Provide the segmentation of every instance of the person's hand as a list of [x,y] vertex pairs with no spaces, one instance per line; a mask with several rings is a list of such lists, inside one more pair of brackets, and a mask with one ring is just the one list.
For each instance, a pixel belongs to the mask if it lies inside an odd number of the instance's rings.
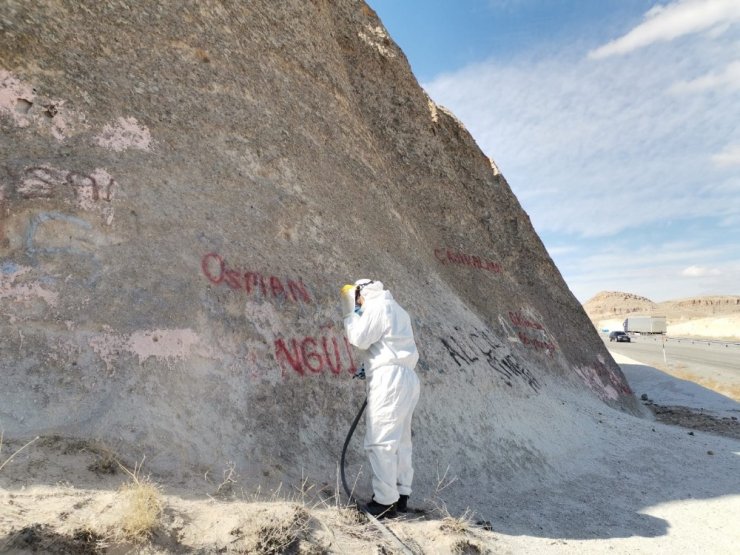
[[364,366],[364,362],[360,367],[355,373],[352,377],[353,379],[357,378],[361,380],[365,380],[366,379],[366,375]]

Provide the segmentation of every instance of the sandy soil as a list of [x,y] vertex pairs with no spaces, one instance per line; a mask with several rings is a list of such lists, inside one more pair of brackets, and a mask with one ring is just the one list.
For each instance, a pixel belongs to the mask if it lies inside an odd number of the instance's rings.
[[[444,490],[435,499],[413,500],[416,511],[389,523],[389,528],[415,553],[445,554],[454,553],[734,553],[740,537],[736,524],[740,511],[740,444],[736,425],[717,426],[717,413],[701,408],[664,409],[659,395],[647,402],[658,416],[658,421],[640,419],[594,404],[593,416],[608,449],[594,444],[595,453],[572,453],[573,461],[592,460],[584,471],[544,484],[533,479],[531,488],[500,491],[500,511],[487,522],[477,518],[474,511],[451,515],[445,510]],[[238,477],[228,465],[219,473],[173,480],[167,476],[150,476],[159,491],[157,518],[146,538],[134,542],[123,532],[133,515],[123,487],[135,481],[118,463],[133,471],[138,466],[94,442],[48,436],[32,443],[0,470],[0,553],[309,553],[393,553],[398,552],[355,511],[338,503],[334,488],[305,482],[302,486],[274,492],[245,492]],[[0,458],[0,465],[25,442],[6,438]],[[692,390],[685,395],[700,405],[706,402]],[[143,471],[134,472],[141,483],[147,483]]]
[[[451,514],[446,510],[444,484],[435,499],[412,500],[414,511],[387,523],[389,528],[414,553],[442,554],[515,553],[733,553],[740,540],[740,529],[735,525],[740,514],[740,404],[698,385],[678,379],[619,355],[614,355],[637,394],[647,390],[643,402],[657,418],[639,419],[597,403],[583,406],[605,443],[593,443],[593,453],[572,453],[574,473],[563,470],[559,480],[542,483],[533,478],[531,488],[500,491],[500,510],[487,521],[477,516],[473,508],[462,514]],[[272,492],[245,491],[232,465],[200,477],[146,476],[140,464],[111,451],[102,443],[55,436],[39,438],[23,448],[27,440],[5,438],[0,459],[0,553],[133,553],[156,554],[193,553],[392,553],[399,552],[382,534],[336,495],[338,487],[311,483]],[[133,504],[129,493],[139,485],[154,485],[156,499],[145,508]],[[137,537],[130,530],[150,508],[155,515],[144,535]]]
[[[331,489],[306,482],[302,488],[268,493],[242,491],[229,467],[215,480],[192,478],[184,483],[168,484],[163,476],[148,478],[160,491],[161,511],[150,535],[143,541],[132,541],[122,532],[125,522],[131,517],[122,486],[132,483],[132,477],[118,464],[117,457],[100,444],[60,437],[39,438],[19,454],[0,472],[0,552],[5,553],[268,553],[392,553],[393,546],[355,510],[339,503]],[[497,542],[496,535],[486,529],[485,523],[476,524],[471,513],[453,518],[444,510],[441,498],[438,506],[428,506],[426,514],[417,509],[388,523],[390,530],[418,553],[482,553]],[[6,440],[0,461],[4,461],[23,443]]]
[[656,417],[658,421],[695,430],[699,430],[740,439],[740,402],[713,387],[675,375],[647,365],[621,354],[610,351],[615,361],[619,364],[635,393]]
[[680,406],[664,406],[656,404],[648,400],[645,403],[655,415],[657,420],[664,423],[676,425],[695,430],[699,430],[726,436],[740,440],[740,423],[737,416],[723,417],[719,417],[699,411]]
[[668,335],[679,337],[707,337],[721,339],[729,339],[740,340],[740,313],[726,316],[701,318],[682,322],[670,323],[668,326]]

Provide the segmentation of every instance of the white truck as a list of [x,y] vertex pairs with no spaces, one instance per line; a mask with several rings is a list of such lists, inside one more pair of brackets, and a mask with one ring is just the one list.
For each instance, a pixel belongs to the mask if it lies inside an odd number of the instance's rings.
[[624,332],[631,333],[666,334],[667,329],[665,316],[637,316],[635,317],[628,317],[624,322]]

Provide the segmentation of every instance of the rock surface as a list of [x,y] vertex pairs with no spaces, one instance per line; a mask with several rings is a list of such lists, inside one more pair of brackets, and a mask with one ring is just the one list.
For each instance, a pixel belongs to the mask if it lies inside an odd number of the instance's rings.
[[[10,437],[46,434],[99,439],[165,473],[202,472],[233,460],[241,476],[263,486],[299,481],[303,474],[333,484],[342,441],[365,392],[350,376],[360,357],[345,342],[336,298],[340,285],[360,277],[380,278],[412,315],[421,355],[422,397],[414,420],[418,495],[431,495],[441,467],[461,478],[452,490],[459,506],[491,503],[490,491],[500,484],[531,483],[568,467],[572,455],[600,433],[582,406],[643,412],[575,297],[571,294],[508,185],[457,120],[423,93],[403,56],[372,10],[358,1],[230,2],[5,0],[0,21],[0,294],[0,425]],[[365,459],[358,446],[350,456],[351,472],[358,472]],[[367,489],[367,471],[357,487]]]

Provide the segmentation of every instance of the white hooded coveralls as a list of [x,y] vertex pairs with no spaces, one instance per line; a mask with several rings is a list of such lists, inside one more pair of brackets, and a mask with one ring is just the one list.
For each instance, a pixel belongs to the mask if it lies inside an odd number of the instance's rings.
[[345,332],[350,343],[367,352],[365,363],[367,382],[366,434],[364,443],[374,474],[372,482],[375,502],[385,505],[395,503],[401,494],[410,496],[413,477],[411,427],[412,415],[420,395],[420,384],[414,368],[418,360],[418,353],[415,343],[410,318],[406,311],[399,306],[388,291],[383,290],[383,284],[376,281],[364,287],[361,291],[364,302],[361,315],[352,314],[344,318]]

